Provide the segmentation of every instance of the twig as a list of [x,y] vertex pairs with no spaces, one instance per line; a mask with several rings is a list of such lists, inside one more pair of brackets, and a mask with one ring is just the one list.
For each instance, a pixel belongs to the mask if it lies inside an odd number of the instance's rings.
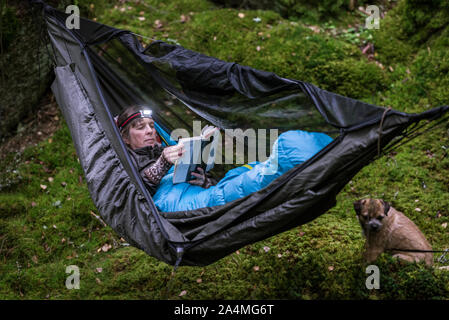
[[0,247],[0,254],[3,248],[4,243],[6,239],[6,235],[5,238],[4,238]]
[[102,220],[100,216],[96,215],[93,211],[90,211],[90,214],[96,218],[104,227],[107,227],[107,224]]

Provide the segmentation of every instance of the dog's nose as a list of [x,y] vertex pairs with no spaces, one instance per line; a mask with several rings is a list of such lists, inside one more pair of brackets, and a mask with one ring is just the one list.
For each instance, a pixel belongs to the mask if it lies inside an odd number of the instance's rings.
[[369,227],[371,231],[378,231],[380,229],[381,225],[375,221],[370,221],[368,224]]

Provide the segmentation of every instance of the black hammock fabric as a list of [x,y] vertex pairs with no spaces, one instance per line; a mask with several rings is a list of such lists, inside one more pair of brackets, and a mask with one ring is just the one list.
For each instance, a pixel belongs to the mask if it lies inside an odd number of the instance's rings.
[[[160,260],[173,265],[208,265],[244,246],[267,238],[317,218],[335,205],[337,195],[353,176],[378,156],[380,151],[395,145],[422,122],[430,122],[442,117],[449,109],[446,105],[418,114],[409,114],[377,106],[326,91],[306,82],[279,77],[275,74],[216,59],[184,48],[159,41],[144,46],[134,34],[81,18],[80,29],[68,29],[65,24],[68,15],[56,10],[40,1],[32,1],[41,4],[55,61],[55,79],[52,89],[69,128],[94,203],[105,222],[132,245]],[[332,136],[334,141],[307,161],[295,167],[261,190],[224,205],[179,212],[158,212],[127,152],[112,118],[130,104],[143,104],[153,109],[155,120],[168,132],[176,128],[184,128],[192,132],[192,121],[199,120],[203,124],[212,124],[223,129],[240,128],[244,130],[250,128],[276,129],[280,132],[293,129],[324,132]],[[216,165],[217,176],[229,169],[229,165]]]

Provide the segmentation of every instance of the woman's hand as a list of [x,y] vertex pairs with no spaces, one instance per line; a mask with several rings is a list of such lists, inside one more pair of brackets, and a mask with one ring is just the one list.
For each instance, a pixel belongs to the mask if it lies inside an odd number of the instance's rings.
[[185,149],[183,143],[180,143],[174,146],[167,147],[164,149],[162,154],[167,161],[173,164],[180,158],[181,158],[185,151]]
[[200,186],[203,188],[209,188],[209,187],[217,184],[217,181],[211,177],[210,178],[206,172],[205,172],[203,168],[199,167],[197,169],[199,173],[195,172],[190,173],[196,178],[196,179],[188,181],[189,184]]

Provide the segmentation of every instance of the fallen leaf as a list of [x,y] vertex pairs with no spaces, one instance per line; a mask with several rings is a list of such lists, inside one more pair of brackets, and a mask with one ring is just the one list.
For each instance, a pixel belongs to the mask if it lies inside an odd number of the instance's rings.
[[72,252],[72,255],[71,256],[67,256],[66,259],[71,259],[79,257],[78,256],[76,252]]
[[36,265],[38,263],[38,259],[36,255],[35,254],[32,258],[32,260]]
[[243,13],[238,13],[238,17],[240,18],[244,18],[245,16],[245,14]]
[[202,283],[202,279],[200,278],[199,278],[195,281],[199,284],[200,283]]
[[447,223],[443,223],[441,226],[444,228],[448,227],[447,226]]
[[240,251],[238,250],[235,252],[238,256],[240,253]]
[[186,295],[187,293],[186,289],[185,291],[184,289],[179,295],[180,297]]
[[96,270],[99,274],[100,273],[104,270],[101,268],[96,268]]
[[423,211],[419,208],[415,208],[415,211],[419,212]]
[[105,252],[109,251],[112,247],[111,245],[106,243],[106,244],[101,247],[101,249],[104,253]]
[[45,185],[41,185],[43,184],[40,185],[41,189],[46,190],[47,188],[47,186]]
[[67,185],[67,183],[65,182],[61,182],[61,186],[63,187],[66,187]]
[[163,25],[160,20],[155,20],[154,23],[154,27],[158,29],[162,28],[163,26]]
[[95,279],[98,284],[101,284],[101,280],[98,278]]
[[260,267],[258,266],[254,266],[253,268],[254,272],[255,270],[256,272],[260,270]]
[[320,33],[320,28],[317,26],[308,26],[309,30],[310,29],[315,33]]
[[260,45],[259,47],[258,45],[256,48],[257,51],[260,51],[261,49]]
[[280,258],[283,256],[280,254],[278,254],[277,257]]
[[334,269],[334,267],[333,266],[329,266],[328,269],[329,271],[333,271]]
[[139,14],[140,15],[144,15],[145,12],[144,11],[140,11]]
[[189,16],[185,16],[187,15],[182,14],[180,18],[181,23],[184,23],[189,21],[190,20]]
[[138,20],[143,21],[147,19],[144,17],[138,17]]
[[375,60],[375,64],[381,68],[383,71],[384,67],[380,62],[376,61]]

